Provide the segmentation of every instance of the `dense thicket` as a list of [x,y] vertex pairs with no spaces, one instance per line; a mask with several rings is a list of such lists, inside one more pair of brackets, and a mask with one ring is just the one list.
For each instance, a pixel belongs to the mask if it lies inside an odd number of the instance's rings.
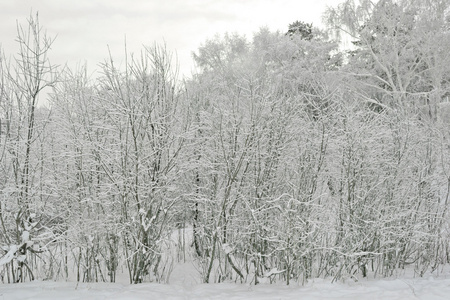
[[[3,251],[0,266],[3,283],[35,279],[75,279],[81,281],[116,281],[116,275],[126,273],[131,283],[150,281],[167,282],[174,265],[181,260],[192,259],[203,282],[239,281],[257,283],[263,280],[304,282],[313,277],[331,277],[336,280],[366,276],[390,276],[412,267],[419,276],[449,263],[450,142],[448,115],[449,70],[447,45],[450,41],[447,13],[448,2],[381,1],[362,1],[356,7],[351,0],[327,12],[329,25],[349,33],[355,45],[351,51],[344,51],[323,32],[303,22],[292,22],[286,34],[262,29],[250,41],[235,33],[207,40],[193,55],[199,73],[181,82],[172,64],[172,57],[165,48],[157,45],[143,49],[139,55],[127,54],[123,68],[117,68],[111,58],[106,59],[97,78],[89,79],[86,68],[57,70],[47,59],[51,44],[34,16],[30,17],[27,29],[19,28],[20,55],[11,62],[1,56],[0,125],[0,241]],[[48,108],[38,106],[39,96],[52,86]]]

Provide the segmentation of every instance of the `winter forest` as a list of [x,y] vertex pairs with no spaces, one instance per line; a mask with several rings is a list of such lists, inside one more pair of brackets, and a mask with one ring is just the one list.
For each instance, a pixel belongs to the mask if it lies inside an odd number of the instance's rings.
[[98,76],[90,77],[88,67],[73,68],[51,65],[53,36],[48,36],[37,13],[19,22],[17,33],[18,53],[10,57],[4,54],[0,58],[0,278],[3,283],[45,280],[92,282],[116,282],[116,277],[125,276],[129,283],[169,282],[174,265],[189,260],[196,267],[200,283],[231,282],[257,284],[263,280],[286,284],[307,282],[310,278],[332,278],[333,282],[349,278],[390,277],[409,267],[418,276],[441,269],[450,262],[450,0],[361,0],[357,4],[349,0],[323,13],[328,27],[322,30],[300,20],[288,20],[285,32],[272,32],[263,27],[249,39],[236,32],[210,38],[192,53],[198,72],[187,78],[178,77],[175,56],[162,45],[143,47],[141,53],[127,53],[120,64],[106,52]]

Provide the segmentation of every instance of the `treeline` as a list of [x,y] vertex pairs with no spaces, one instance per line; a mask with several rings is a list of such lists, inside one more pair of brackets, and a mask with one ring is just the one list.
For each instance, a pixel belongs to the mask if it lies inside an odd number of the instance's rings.
[[[374,4],[370,1],[347,1],[325,13],[330,30],[325,32],[299,21],[290,24],[285,34],[262,29],[249,40],[235,33],[209,39],[193,55],[199,71],[189,79],[179,79],[170,53],[162,46],[144,47],[140,54],[128,54],[123,68],[116,67],[111,57],[103,61],[99,77],[89,79],[86,68],[60,69],[49,64],[51,42],[33,15],[25,28],[18,29],[19,55],[10,61],[1,56],[0,125],[0,242],[3,252],[0,261],[0,274],[4,283],[37,279],[115,282],[116,275],[126,272],[131,284],[146,281],[168,282],[175,263],[191,256],[203,282],[237,281],[257,283],[261,281],[303,282],[314,277],[330,277],[336,280],[369,276],[391,276],[411,267],[419,276],[449,263],[450,142],[448,117],[450,23],[447,16],[449,1],[403,1],[381,0]],[[331,38],[343,33],[353,42],[352,50],[343,50]],[[38,106],[39,96],[51,87],[48,107]]]

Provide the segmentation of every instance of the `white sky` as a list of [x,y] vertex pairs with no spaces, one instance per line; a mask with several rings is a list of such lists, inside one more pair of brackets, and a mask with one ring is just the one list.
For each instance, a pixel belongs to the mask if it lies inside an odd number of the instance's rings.
[[289,23],[299,20],[321,26],[321,16],[327,5],[336,6],[342,0],[192,0],[0,0],[0,43],[7,56],[17,52],[16,33],[16,20],[24,25],[31,11],[38,11],[40,22],[50,36],[57,36],[50,55],[51,62],[57,64],[67,63],[71,66],[87,63],[90,73],[98,68],[98,63],[103,62],[108,56],[108,44],[116,61],[123,58],[125,35],[129,52],[139,53],[143,45],[151,45],[155,43],[166,43],[167,49],[177,53],[181,73],[188,75],[193,67],[191,55],[207,38],[212,38],[216,33],[237,32],[251,38],[253,33],[263,26],[267,26],[271,30],[286,31]]

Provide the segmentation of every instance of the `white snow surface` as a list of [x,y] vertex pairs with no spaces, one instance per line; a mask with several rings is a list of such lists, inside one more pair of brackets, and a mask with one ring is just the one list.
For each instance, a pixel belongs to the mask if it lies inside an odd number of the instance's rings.
[[[148,283],[133,285],[127,283],[127,277],[126,273],[117,274],[118,283],[79,283],[71,281],[66,282],[40,281],[12,284],[0,284],[0,300],[94,300],[187,299],[218,299],[233,300],[238,299],[279,300],[286,299],[319,300],[325,299],[368,300],[382,299],[391,300],[407,300],[412,299],[431,300],[450,299],[450,265],[442,266],[438,272],[428,273],[423,277],[414,276],[414,270],[404,270],[391,278],[361,278],[357,281],[349,279],[332,283],[332,279],[311,279],[304,285],[294,282],[288,286],[280,281],[270,285],[268,277],[283,272],[274,268],[266,274],[266,278],[258,278],[262,283],[258,285],[235,283],[202,284],[199,271],[188,252],[184,262],[176,262],[168,284]],[[172,242],[179,243],[179,234],[184,232],[178,229],[171,237]],[[185,233],[187,237],[192,237],[192,228],[187,228]],[[188,238],[184,241],[188,245],[192,243],[192,239]],[[3,256],[2,260],[8,260]]]
[[[233,283],[205,284],[196,283],[191,274],[179,276],[169,284],[146,283],[135,285],[120,283],[87,283],[38,281],[16,284],[0,284],[0,299],[17,300],[31,299],[36,300],[44,300],[65,299],[70,300],[81,299],[85,300],[89,299],[96,300],[111,299],[116,300],[121,299],[224,299],[228,300],[241,299],[300,299],[304,300],[323,299],[388,299],[392,300],[405,299],[418,299],[429,300],[450,299],[450,273],[433,276],[422,278],[377,279],[333,283],[329,280],[318,279],[312,280],[303,286],[296,284],[288,286],[279,283],[254,285]],[[188,265],[183,270],[191,269]]]

